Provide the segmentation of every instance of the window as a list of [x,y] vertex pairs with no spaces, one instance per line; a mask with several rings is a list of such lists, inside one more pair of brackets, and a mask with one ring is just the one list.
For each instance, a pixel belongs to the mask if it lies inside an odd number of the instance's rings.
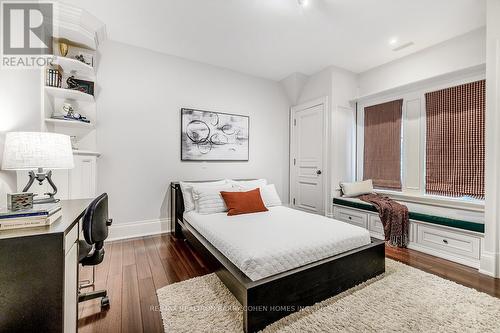
[[433,87],[422,87],[389,96],[380,97],[358,102],[358,128],[357,171],[360,179],[373,179],[375,188],[388,191],[397,191],[402,196],[421,197],[425,201],[454,199],[472,204],[480,204],[475,200],[484,200],[485,152],[485,92],[486,84],[483,73],[478,72],[472,78],[451,80],[446,83],[440,83]]
[[363,171],[364,179],[372,179],[375,187],[384,189],[401,190],[401,128],[402,108],[403,100],[401,99],[385,103],[371,106],[364,108],[364,154]]
[[425,187],[426,193],[454,197],[471,197],[479,199],[484,199],[485,138],[485,80],[482,80],[425,94],[426,106],[426,168]]

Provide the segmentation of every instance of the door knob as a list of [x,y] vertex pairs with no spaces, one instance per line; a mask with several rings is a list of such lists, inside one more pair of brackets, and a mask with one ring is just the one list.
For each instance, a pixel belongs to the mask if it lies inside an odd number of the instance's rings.
[[317,172],[317,175],[321,175],[322,173],[322,171],[321,170],[317,170],[316,174]]

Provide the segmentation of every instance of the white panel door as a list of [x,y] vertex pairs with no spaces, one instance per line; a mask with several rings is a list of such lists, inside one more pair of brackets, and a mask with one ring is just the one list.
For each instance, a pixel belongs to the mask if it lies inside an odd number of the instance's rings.
[[299,209],[324,215],[324,197],[323,156],[324,134],[324,103],[307,108],[301,109],[294,109],[292,112],[293,122],[292,137],[292,157],[291,187],[292,191],[291,196],[292,206]]

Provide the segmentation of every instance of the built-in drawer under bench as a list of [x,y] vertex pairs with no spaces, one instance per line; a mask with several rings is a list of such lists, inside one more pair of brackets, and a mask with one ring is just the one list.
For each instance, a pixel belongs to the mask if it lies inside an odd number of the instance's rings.
[[[409,248],[440,257],[452,261],[472,267],[479,268],[481,249],[481,245],[484,238],[484,225],[479,223],[471,222],[412,212],[409,212],[410,220],[410,239]],[[368,229],[372,237],[383,239],[384,235],[383,227],[375,207],[367,203],[366,204],[335,198],[333,204],[333,211],[335,219]]]

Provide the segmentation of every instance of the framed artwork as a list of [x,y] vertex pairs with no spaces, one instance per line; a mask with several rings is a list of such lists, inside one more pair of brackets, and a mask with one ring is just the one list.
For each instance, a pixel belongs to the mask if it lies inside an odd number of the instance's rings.
[[94,82],[85,80],[78,79],[74,79],[75,82],[77,83],[78,87],[76,88],[75,89],[88,94],[93,95],[94,95]]
[[181,108],[181,161],[249,161],[249,117],[247,116],[191,109]]

